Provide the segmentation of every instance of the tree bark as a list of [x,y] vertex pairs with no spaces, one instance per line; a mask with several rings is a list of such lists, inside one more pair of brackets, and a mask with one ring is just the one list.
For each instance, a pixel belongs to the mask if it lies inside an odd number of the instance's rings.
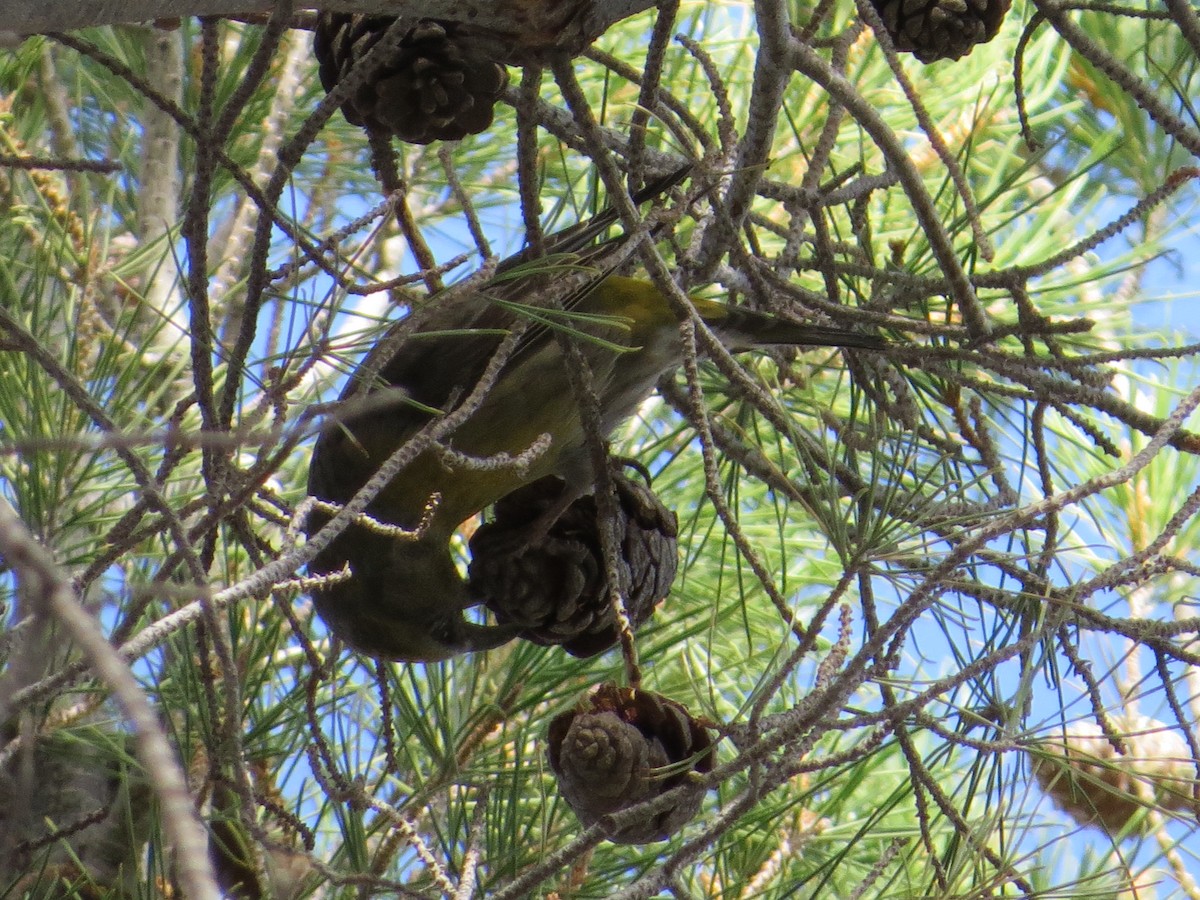
[[[531,47],[541,52],[560,50],[575,54],[618,21],[654,5],[654,0],[581,0],[567,3],[560,0],[329,0],[320,8],[337,11],[390,14],[468,23],[475,28],[517,41],[522,48]],[[83,27],[207,15],[227,15],[270,12],[275,5],[269,0],[91,0],[85,4],[76,0],[5,0],[4,32],[21,35],[77,29]]]

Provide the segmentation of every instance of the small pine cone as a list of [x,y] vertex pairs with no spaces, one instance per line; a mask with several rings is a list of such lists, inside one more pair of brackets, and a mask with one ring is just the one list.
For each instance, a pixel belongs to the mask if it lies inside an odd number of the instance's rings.
[[958,59],[968,54],[976,44],[986,43],[995,37],[1011,4],[1011,0],[872,0],[897,50],[912,53],[924,64],[946,59]]
[[[469,588],[473,601],[486,603],[501,624],[515,623],[525,627],[520,637],[544,645],[560,645],[574,656],[586,658],[607,650],[619,640],[619,631],[610,598],[595,498],[589,495],[576,499],[540,537],[536,536],[540,518],[551,511],[563,492],[562,480],[549,476],[510,494],[496,504],[495,518],[472,535]],[[614,529],[620,554],[620,587],[632,629],[647,621],[671,587],[677,568],[677,519],[647,487],[613,471],[619,510]],[[535,532],[533,544],[525,544],[531,530]]]
[[1123,737],[1128,753],[1120,756],[1096,722],[1076,723],[1047,740],[1041,741],[1030,751],[1034,775],[1056,804],[1080,824],[1096,826],[1115,836],[1125,829],[1143,808],[1155,808],[1194,816],[1200,813],[1200,804],[1192,791],[1196,784],[1196,767],[1185,738],[1164,723],[1145,717],[1115,718],[1112,723],[1115,732]]
[[[715,752],[710,734],[683,706],[659,694],[606,684],[597,689],[583,709],[561,714],[551,721],[548,736],[548,759],[563,796],[584,826],[589,826],[614,813],[659,796],[685,782],[691,772],[706,773],[712,770]],[[698,813],[703,795],[697,791],[648,819],[623,827],[607,836],[614,843],[637,844],[668,839]]]
[[[507,69],[496,61],[473,54],[470,42],[456,23],[421,20],[405,35],[394,55],[344,102],[341,109],[349,123],[392,135],[408,143],[425,144],[435,140],[455,140],[484,131],[492,123],[495,105],[508,82]],[[389,17],[321,12],[315,30],[313,44],[322,85],[328,93],[379,40],[394,20]]]

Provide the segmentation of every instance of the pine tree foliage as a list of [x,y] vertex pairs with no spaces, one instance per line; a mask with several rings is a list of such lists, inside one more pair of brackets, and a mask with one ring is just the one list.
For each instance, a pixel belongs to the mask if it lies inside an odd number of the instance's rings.
[[[312,13],[123,26],[33,37],[0,54],[0,545],[5,626],[0,638],[0,897],[764,897],[1150,896],[1199,896],[1194,779],[1200,779],[1197,580],[1200,433],[1192,285],[1162,287],[1176,267],[1195,279],[1200,25],[1188,4],[1016,3],[995,38],[958,60],[923,65],[876,34],[871,4],[763,0],[754,4],[667,3],[620,23],[577,58],[514,70],[489,130],[456,143],[372,143],[322,91],[311,50]],[[639,460],[678,522],[679,568],[671,593],[627,650],[582,659],[528,641],[430,666],[379,664],[340,648],[314,615],[304,574],[305,479],[311,444],[347,374],[389,324],[428,296],[688,161],[693,174],[654,210],[665,236],[639,246],[630,264],[692,292],[886,336],[887,351],[703,359],[683,367],[612,438],[612,452]],[[687,708],[715,737],[715,763],[674,789],[700,796],[700,814],[659,843],[610,843],[602,821],[585,829],[558,793],[547,759],[548,725],[603,683],[628,684],[636,672],[642,687]],[[1127,823],[1087,816],[1088,788],[1102,782],[1128,786]],[[1069,817],[1031,774],[1058,759],[1076,781]],[[1070,725],[1108,740],[1100,763],[1069,769]],[[1170,747],[1171,760],[1131,761],[1131,748]],[[1097,779],[1095,766],[1137,769],[1140,779]],[[1122,739],[1133,727],[1163,732],[1163,741]],[[1156,771],[1170,771],[1173,799],[1164,802]],[[466,571],[470,522],[457,548]]]

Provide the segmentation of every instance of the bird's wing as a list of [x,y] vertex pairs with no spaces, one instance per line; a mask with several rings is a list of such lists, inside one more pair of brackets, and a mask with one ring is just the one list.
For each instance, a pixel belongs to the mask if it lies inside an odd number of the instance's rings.
[[[589,220],[550,235],[545,242],[545,256],[533,257],[528,249],[500,262],[493,278],[479,290],[451,290],[431,299],[391,326],[353,372],[339,400],[343,401],[336,418],[325,427],[314,450],[309,479],[310,494],[342,502],[345,491],[334,486],[364,483],[376,459],[409,439],[435,415],[452,407],[475,387],[507,334],[522,322],[525,328],[508,364],[514,364],[543,344],[550,328],[571,330],[572,309],[615,268],[609,259],[626,239],[624,235],[594,243],[618,218],[617,210],[609,207]],[[657,197],[684,179],[692,169],[689,164],[647,185],[630,197],[636,205]],[[361,452],[345,453],[344,442],[361,443]],[[360,461],[362,472],[343,471],[352,461]]]
[[[511,358],[518,359],[540,344],[550,327],[571,331],[572,309],[616,268],[609,260],[627,238],[622,234],[596,244],[596,240],[619,218],[615,208],[609,207],[589,220],[554,233],[545,240],[545,255],[533,257],[528,248],[500,262],[490,282],[475,291],[457,292],[452,288],[440,297],[434,297],[394,324],[360,363],[341,396],[342,401],[361,399],[363,392],[386,386],[408,387],[412,401],[421,406],[442,410],[460,392],[476,384],[504,337],[520,320],[528,324]],[[691,172],[690,163],[653,181],[631,196],[635,206],[668,192]],[[420,425],[428,419],[415,408]]]

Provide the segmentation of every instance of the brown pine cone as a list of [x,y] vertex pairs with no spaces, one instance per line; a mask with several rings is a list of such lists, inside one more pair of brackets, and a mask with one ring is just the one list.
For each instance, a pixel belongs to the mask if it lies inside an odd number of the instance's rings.
[[[548,734],[548,758],[561,792],[584,826],[589,826],[614,813],[659,796],[685,782],[691,772],[706,773],[713,768],[715,752],[710,734],[682,705],[658,694],[605,684],[598,688],[583,709],[562,714],[552,719]],[[646,820],[629,825],[607,835],[614,843],[635,844],[668,839],[698,813],[703,794],[695,792]]]
[[[493,121],[494,107],[508,82],[507,69],[496,61],[473,54],[470,42],[456,23],[420,20],[406,35],[392,57],[344,102],[341,109],[350,123],[393,135],[408,143],[425,144],[435,140],[456,140],[485,130]],[[328,93],[377,42],[394,20],[390,17],[337,13],[320,13],[315,30],[313,46],[318,61],[321,82]]]
[[995,37],[1011,4],[1011,0],[872,0],[897,50],[912,53],[924,64],[946,59],[958,59],[968,54],[976,44],[986,43]]
[[[587,658],[605,651],[618,641],[619,633],[609,594],[595,498],[589,495],[575,500],[544,533],[526,544],[542,517],[560,498],[564,482],[551,475],[505,497],[495,505],[495,518],[472,535],[468,588],[473,601],[486,603],[501,624],[515,623],[525,627],[519,636],[542,645],[560,645],[574,656]],[[647,621],[669,590],[677,569],[677,519],[647,487],[626,477],[619,469],[613,473],[619,509],[614,528],[620,552],[620,588],[633,629]]]
[[1115,836],[1134,821],[1140,810],[1151,807],[1195,817],[1200,811],[1200,804],[1194,796],[1196,769],[1186,739],[1162,722],[1142,716],[1113,718],[1112,726],[1126,743],[1127,753],[1121,756],[1095,722],[1076,723],[1030,750],[1034,775],[1056,804],[1080,824],[1094,825]]

